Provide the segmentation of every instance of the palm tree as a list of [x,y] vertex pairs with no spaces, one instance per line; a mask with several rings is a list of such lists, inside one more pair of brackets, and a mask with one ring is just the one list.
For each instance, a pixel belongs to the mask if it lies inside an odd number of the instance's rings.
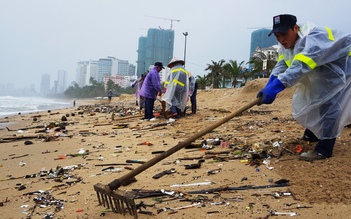
[[224,68],[225,73],[226,77],[228,77],[232,82],[232,86],[236,88],[237,80],[240,76],[241,70],[244,63],[244,61],[242,61],[238,64],[236,60],[235,61],[231,60],[229,60],[229,62],[225,64],[223,68]]
[[263,68],[263,63],[262,59],[261,59],[258,57],[252,57],[250,61],[248,62],[247,63],[247,64],[251,64],[253,67],[252,66],[252,71],[250,71],[254,74],[257,74],[261,72]]
[[210,78],[206,75],[205,75],[202,77],[198,75],[196,76],[196,80],[198,84],[198,89],[205,89],[207,85],[208,87],[210,80]]
[[113,88],[115,84],[110,78],[108,82],[107,80],[106,86],[106,90],[108,93],[109,90],[113,90]]
[[[248,63],[253,65],[253,73],[256,74],[262,73],[265,75],[269,76],[272,70],[276,64],[277,62],[276,60],[278,56],[278,54],[277,52],[273,53],[275,54],[267,55],[262,52],[255,52],[253,56],[249,62]],[[265,65],[264,67],[264,63],[265,61]]]
[[212,80],[213,88],[219,88],[219,87],[221,84],[221,80],[223,72],[223,65],[225,62],[224,58],[223,60],[222,58],[219,62],[215,62],[212,60],[211,59],[212,64],[207,64],[208,67],[204,70],[208,71],[207,70],[211,71],[208,75]]

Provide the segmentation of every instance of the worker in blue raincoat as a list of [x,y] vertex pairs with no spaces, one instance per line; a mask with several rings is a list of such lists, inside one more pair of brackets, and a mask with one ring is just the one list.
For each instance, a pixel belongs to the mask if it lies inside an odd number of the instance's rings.
[[166,111],[171,110],[172,115],[176,118],[180,118],[182,112],[184,112],[187,103],[189,91],[189,77],[188,73],[183,66],[186,63],[182,60],[175,57],[171,60],[167,66],[170,68],[170,73],[166,81],[165,80],[165,85],[167,88],[162,100],[166,102]]
[[144,120],[149,120],[154,119],[153,110],[155,101],[157,97],[162,95],[159,72],[164,68],[163,64],[160,62],[155,62],[154,66],[146,76],[143,83],[139,93],[141,97],[145,98],[145,107]]
[[279,57],[278,61],[272,72],[269,80],[265,87],[256,95],[261,98],[261,104],[271,104],[275,99],[277,94],[288,87],[297,86],[292,101],[293,108],[292,113],[293,117],[303,126],[306,128],[302,139],[311,142],[318,142],[313,151],[305,152],[300,155],[301,160],[313,161],[332,157],[335,141],[345,126],[351,123],[351,75],[351,35],[325,27],[318,27],[311,23],[307,22],[298,25],[295,15],[284,14],[273,17],[273,29],[269,35],[274,34],[280,44]]

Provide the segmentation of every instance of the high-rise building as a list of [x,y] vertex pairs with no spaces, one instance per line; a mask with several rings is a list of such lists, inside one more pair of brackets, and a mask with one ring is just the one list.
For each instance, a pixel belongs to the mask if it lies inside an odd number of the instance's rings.
[[79,87],[83,87],[83,86],[87,85],[88,71],[89,61],[80,61],[77,63],[76,74],[76,83],[77,83]]
[[251,38],[250,55],[249,60],[251,60],[251,58],[253,55],[257,47],[264,48],[270,47],[279,43],[273,35],[269,36],[268,36],[271,31],[270,29],[262,28],[261,29],[251,32]]
[[42,74],[40,88],[40,94],[46,96],[44,95],[48,95],[50,92],[50,75],[48,74]]
[[143,74],[148,70],[150,65],[154,65],[155,62],[161,62],[165,65],[167,63],[171,60],[173,56],[174,42],[174,31],[170,29],[169,30],[159,29],[149,29],[146,37],[139,37],[139,43],[137,53],[138,53],[137,68],[137,76],[139,77]]
[[112,74],[113,68],[112,70],[113,59],[109,57],[110,58],[103,58],[99,59],[98,64],[98,82],[103,82],[103,77],[106,76],[111,76]]
[[67,87],[67,72],[64,70],[59,70],[58,72],[57,89],[57,93],[64,93]]

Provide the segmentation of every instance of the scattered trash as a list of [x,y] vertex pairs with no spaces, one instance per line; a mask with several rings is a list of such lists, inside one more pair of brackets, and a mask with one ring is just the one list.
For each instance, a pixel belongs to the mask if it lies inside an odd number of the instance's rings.
[[187,165],[183,165],[185,166],[185,169],[197,169],[201,167],[201,164],[205,162],[205,160],[203,159],[201,159],[197,162],[199,163]]
[[192,183],[188,184],[175,184],[169,186],[171,187],[180,187],[195,186],[210,185],[213,183],[211,181],[207,181],[205,182]]
[[143,145],[152,146],[153,144],[151,142],[147,141],[144,142],[136,144],[139,145]]
[[245,181],[249,179],[247,177],[244,177],[240,180],[242,181],[240,182]]
[[173,167],[172,169],[163,171],[153,176],[152,178],[157,179],[158,179],[167,174],[167,175],[175,173],[176,171]]
[[298,214],[295,212],[279,212],[271,210],[269,213],[269,214],[273,216],[274,215],[286,215],[291,216],[295,216]]
[[23,143],[26,145],[30,145],[34,143],[32,141],[28,141],[28,140]]

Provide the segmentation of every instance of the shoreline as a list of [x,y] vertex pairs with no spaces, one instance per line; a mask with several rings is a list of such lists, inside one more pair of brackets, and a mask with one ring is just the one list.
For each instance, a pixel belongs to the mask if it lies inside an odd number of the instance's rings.
[[[64,112],[69,111],[71,111],[80,106],[89,105],[93,105],[99,102],[101,100],[92,99],[88,98],[90,99],[75,99],[76,103],[75,106],[66,107],[53,109],[43,110],[39,111],[37,109],[36,111],[24,112],[20,114],[18,113],[13,113],[10,115],[6,115],[0,116],[0,131],[2,130],[6,130],[6,126],[7,127],[11,129],[22,127],[21,128],[29,126],[31,124],[35,123],[35,121],[25,121],[25,118],[29,117],[31,118],[37,116],[46,116],[51,113],[52,114],[59,114],[62,116],[66,114],[67,113],[60,113],[60,111]],[[72,104],[73,102],[74,100],[72,100]]]

